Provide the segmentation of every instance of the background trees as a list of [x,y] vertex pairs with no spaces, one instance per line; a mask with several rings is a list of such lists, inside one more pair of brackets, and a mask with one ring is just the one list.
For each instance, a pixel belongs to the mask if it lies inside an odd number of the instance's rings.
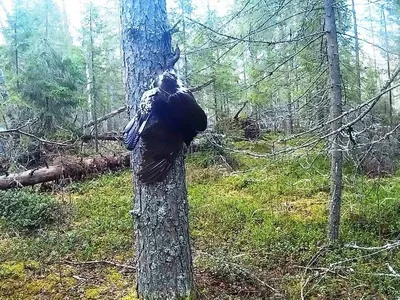
[[[275,253],[279,258],[294,251],[309,271],[308,259],[316,253],[302,252],[302,246],[315,250],[320,246],[315,237],[323,233],[328,219],[329,179],[333,181],[331,195],[338,204],[343,197],[344,211],[332,215],[331,239],[341,241],[339,231],[346,242],[389,243],[398,236],[397,220],[392,214],[397,211],[396,177],[399,156],[398,127],[399,19],[400,9],[397,1],[344,1],[254,0],[216,1],[172,0],[166,4],[173,45],[178,44],[183,52],[177,68],[184,82],[190,87],[202,87],[195,92],[196,98],[207,112],[210,122],[209,130],[196,145],[212,157],[195,157],[193,166],[205,166],[204,174],[193,176],[189,169],[188,179],[197,186],[190,196],[194,209],[195,236],[201,240],[204,228],[208,228],[219,244],[257,248],[259,256]],[[84,1],[73,16],[70,11],[74,1],[36,0],[2,0],[0,4],[1,17],[0,71],[0,173],[31,168],[30,161],[35,160],[35,165],[45,165],[41,156],[68,154],[88,155],[97,151],[104,155],[122,151],[120,143],[97,142],[103,138],[118,138],[130,111],[134,112],[138,97],[146,87],[144,82],[152,75],[151,61],[158,59],[157,55],[144,54],[137,49],[136,59],[146,61],[146,66],[138,68],[132,63],[133,57],[121,55],[120,38],[125,37],[125,54],[139,41],[120,29],[118,1]],[[304,220],[315,213],[310,207],[317,206],[323,217],[309,220],[314,231],[309,233],[299,220],[288,216],[301,206],[297,201],[298,192],[300,199],[311,203],[298,218]],[[141,85],[136,85],[123,79],[123,64]],[[223,189],[223,183],[235,191],[232,198],[215,192]],[[235,213],[220,216],[223,221],[214,220],[212,216],[229,209]],[[243,257],[229,249],[223,249],[234,258]],[[337,224],[340,215],[345,223],[341,231]],[[370,272],[380,274],[388,270],[384,267]],[[215,200],[212,204],[202,202],[207,196]],[[227,230],[218,232],[219,227],[233,229],[234,235]],[[336,42],[333,34],[333,24],[336,28]],[[220,169],[230,171],[220,176]],[[316,197],[323,206],[313,203]],[[309,283],[305,277],[302,288]],[[124,98],[124,88],[129,94]],[[333,168],[326,168],[331,161]],[[219,178],[214,181],[207,176]],[[340,168],[343,159],[343,174]],[[270,245],[279,245],[279,250]],[[245,241],[247,235],[252,242]],[[338,268],[342,272],[353,272]],[[250,200],[257,199],[257,205]]]

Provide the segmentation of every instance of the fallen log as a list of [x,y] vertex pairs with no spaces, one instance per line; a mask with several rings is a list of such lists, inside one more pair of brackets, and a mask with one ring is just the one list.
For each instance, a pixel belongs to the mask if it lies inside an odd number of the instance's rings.
[[[101,141],[121,141],[123,140],[123,136],[121,132],[121,134],[115,133],[110,133],[108,134],[98,135],[97,139]],[[84,135],[80,137],[81,140],[86,143],[90,141],[95,139],[95,136],[91,135]]]
[[47,167],[31,170],[16,174],[10,174],[7,176],[0,176],[0,190],[4,190],[12,188],[28,186],[46,182],[69,178],[67,179],[79,180],[90,175],[105,172],[109,170],[119,170],[130,166],[130,153],[126,152],[121,155],[115,156],[101,156],[92,158],[82,159],[74,157],[63,157],[55,159],[55,165]]

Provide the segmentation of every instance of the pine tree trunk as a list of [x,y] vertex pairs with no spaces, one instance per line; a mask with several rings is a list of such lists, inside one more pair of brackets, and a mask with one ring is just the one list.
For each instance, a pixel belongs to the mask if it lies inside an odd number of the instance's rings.
[[[182,152],[178,157],[174,166],[164,181],[151,185],[142,184],[134,175],[135,198],[133,214],[135,219],[137,280],[137,292],[140,299],[191,299],[193,292],[192,260],[191,255],[188,225],[188,206],[185,182],[185,170]],[[124,79],[127,101],[131,107],[131,113],[133,117],[142,93],[149,88],[150,81],[158,68],[165,68],[166,61],[171,55],[171,38],[167,22],[166,5],[165,0],[121,0],[121,15],[124,63],[125,69]],[[142,158],[141,140],[132,155],[133,171],[135,175]]]
[[356,76],[357,82],[357,101],[361,103],[361,78],[360,59],[359,44],[358,33],[357,18],[356,13],[354,0],[352,0],[352,11],[354,26],[354,30],[355,42],[354,46],[355,48],[356,68],[356,72],[357,78]]
[[[331,107],[331,117],[332,119],[336,118],[342,114],[342,104],[341,77],[339,59],[339,54],[337,38],[336,23],[334,9],[334,0],[324,0],[325,12],[325,25],[327,44],[327,49],[329,65]],[[341,132],[332,138],[331,143],[331,184],[329,210],[329,226],[328,237],[331,242],[337,241],[339,235],[340,217],[342,190],[342,171],[343,159],[341,149]],[[338,129],[342,126],[342,119],[338,117],[338,121],[332,122],[331,128],[332,132]]]
[[14,28],[14,48],[15,46],[14,53],[15,72],[16,78],[16,89],[18,93],[20,92],[19,75],[19,59],[18,42],[19,44],[17,31],[18,21],[18,11],[16,7],[15,17]]
[[89,53],[90,57],[90,66],[89,70],[91,71],[91,77],[90,75],[91,83],[91,89],[90,91],[92,103],[92,113],[94,124],[95,146],[95,150],[97,154],[99,151],[98,134],[97,111],[97,107],[98,93],[96,89],[97,88],[96,83],[96,81],[94,69],[94,51],[93,28],[93,22],[92,15],[93,13],[92,8],[92,4],[90,1],[89,21],[90,43]]
[[[385,35],[385,39],[386,55],[387,67],[388,79],[392,78],[391,77],[391,69],[390,62],[389,47],[388,36],[386,19],[385,12],[384,8],[382,8],[382,16],[384,28]],[[389,122],[392,129],[393,126],[393,107],[392,92],[390,89],[389,94]]]

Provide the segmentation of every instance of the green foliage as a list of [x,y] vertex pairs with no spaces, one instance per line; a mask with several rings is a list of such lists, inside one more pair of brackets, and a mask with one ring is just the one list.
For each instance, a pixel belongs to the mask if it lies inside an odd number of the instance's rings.
[[[394,279],[377,277],[372,274],[387,272],[387,262],[396,270],[400,265],[400,255],[383,252],[363,259],[364,251],[347,248],[342,244],[351,243],[368,246],[379,246],[397,237],[400,225],[397,217],[400,207],[397,200],[400,189],[399,177],[372,180],[362,176],[354,176],[349,165],[344,176],[345,190],[343,201],[341,239],[338,246],[321,251],[321,246],[326,242],[327,206],[329,190],[329,162],[325,155],[310,153],[304,157],[256,158],[240,154],[233,155],[239,162],[239,169],[235,171],[212,164],[213,153],[195,153],[187,156],[187,173],[189,194],[191,235],[197,255],[196,266],[197,274],[213,274],[225,282],[240,280],[245,274],[230,263],[245,267],[261,278],[277,278],[273,283],[289,299],[300,298],[301,281],[304,271],[296,266],[306,266],[316,253],[320,253],[314,267],[323,269],[336,262],[351,259],[346,264],[346,268],[351,268],[344,279],[328,272],[309,292],[310,298],[330,299],[334,297],[355,299],[364,293],[379,300],[379,296],[389,298],[398,296],[399,284]],[[59,224],[58,229],[46,226],[40,234],[22,236],[11,239],[4,236],[0,243],[1,259],[7,263],[0,268],[0,277],[11,286],[17,278],[23,278],[26,283],[33,276],[25,265],[21,272],[21,261],[38,261],[40,265],[51,266],[61,259],[88,260],[96,259],[115,260],[124,262],[132,257],[133,229],[132,219],[128,211],[132,208],[131,173],[127,171],[102,176],[97,179],[73,185],[67,195],[59,195],[68,199],[74,213],[69,225]],[[89,282],[82,291],[87,297],[104,297],[126,288],[128,281],[126,274],[108,270],[100,275],[107,284],[95,285]],[[50,277],[25,284],[21,293],[26,293],[25,288],[37,295],[41,286],[54,286],[54,281]],[[268,151],[269,135],[259,143],[237,143],[241,150],[256,151]],[[64,270],[66,286],[70,287],[76,285],[69,276],[77,272]],[[208,296],[208,288],[199,288]],[[3,290],[11,291],[3,286],[0,290],[0,298]],[[358,287],[361,281],[364,287],[362,292]],[[236,299],[251,299],[243,296]],[[219,293],[228,292],[222,288]],[[212,254],[203,256],[201,252]]]
[[[63,217],[58,215],[59,210],[51,209],[51,205],[45,206],[50,210],[43,210],[54,213],[52,221],[57,221],[57,225],[40,232],[36,235],[28,235],[24,239],[16,240],[13,244],[13,249],[6,247],[0,243],[0,251],[3,255],[11,257],[15,260],[20,260],[26,257],[34,257],[39,260],[53,262],[61,255],[72,255],[84,259],[91,259],[104,257],[113,253],[118,250],[120,256],[128,255],[121,250],[128,251],[132,245],[132,220],[129,212],[131,208],[132,190],[129,172],[106,175],[98,179],[74,185],[70,195],[59,195],[63,200],[70,199],[64,205],[63,209],[72,210],[71,221],[63,222]],[[29,213],[28,209],[22,210],[16,201],[14,219],[22,218]],[[27,201],[32,200],[29,207],[34,206],[36,202],[40,204],[40,195],[33,194],[32,197],[26,197]],[[51,197],[42,198],[51,203]],[[11,196],[9,201],[13,201]]]
[[53,224],[57,218],[57,216],[60,212],[60,207],[55,198],[48,195],[29,192],[21,190],[12,190],[8,191],[0,191],[0,220],[5,221],[5,227],[20,230],[30,230],[42,228],[49,224]]

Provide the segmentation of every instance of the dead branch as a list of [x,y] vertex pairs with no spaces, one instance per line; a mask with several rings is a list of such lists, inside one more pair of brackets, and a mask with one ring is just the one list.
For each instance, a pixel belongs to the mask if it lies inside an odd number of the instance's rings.
[[[224,257],[223,262],[223,263],[238,271],[240,273],[252,279],[253,281],[261,286],[266,287],[270,289],[276,293],[280,295],[280,292],[276,289],[265,282],[252,273],[242,266],[238,264],[232,262],[228,262]],[[211,258],[218,261],[221,261],[221,259],[210,254],[202,251],[197,251],[197,254],[210,257]]]
[[[100,135],[96,138],[99,140],[106,141],[122,141],[123,139],[122,133],[106,133],[104,134]],[[95,136],[91,135],[84,135],[80,137],[81,141],[86,142],[88,142],[95,139]]]
[[354,124],[361,120],[376,104],[380,99],[383,95],[400,86],[400,84],[395,85],[391,87],[390,86],[400,72],[400,65],[398,67],[391,77],[384,85],[381,89],[380,93],[374,97],[367,101],[343,113],[339,116],[326,122],[320,124],[308,130],[295,135],[290,136],[286,138],[279,140],[282,142],[289,141],[307,134],[311,133],[328,125],[354,112],[362,109],[367,106],[368,106],[366,110],[362,113],[354,120],[344,125],[333,133],[330,133],[329,136],[333,135]]
[[106,265],[110,265],[121,268],[133,270],[137,270],[136,269],[134,266],[123,264],[118,263],[106,260],[102,260],[86,261],[80,261],[82,262],[76,261],[71,261],[65,260],[64,263],[71,265],[90,265],[97,264]]
[[233,119],[233,120],[237,120],[239,116],[239,115],[243,110],[246,106],[248,102],[249,101],[245,101],[242,106],[237,112],[234,116]]
[[88,123],[83,125],[84,129],[85,128],[89,127],[94,126],[95,123],[99,123],[107,120],[127,110],[127,107],[125,106],[123,106],[97,119],[96,122],[93,120],[89,122]]
[[0,135],[5,134],[11,134],[11,133],[24,135],[32,138],[40,142],[45,144],[49,144],[61,146],[69,146],[69,144],[54,141],[50,141],[39,137],[35,135],[19,129],[20,128],[27,126],[28,125],[24,125],[18,128],[14,129],[1,130],[0,132]]
[[400,247],[400,241],[397,241],[393,243],[388,243],[382,246],[378,247],[365,247],[359,246],[355,244],[346,244],[345,247],[353,249],[356,249],[370,251],[391,250],[395,248]]
[[201,90],[208,86],[214,82],[214,79],[212,79],[200,85],[189,89],[192,93],[193,91],[193,93]]

